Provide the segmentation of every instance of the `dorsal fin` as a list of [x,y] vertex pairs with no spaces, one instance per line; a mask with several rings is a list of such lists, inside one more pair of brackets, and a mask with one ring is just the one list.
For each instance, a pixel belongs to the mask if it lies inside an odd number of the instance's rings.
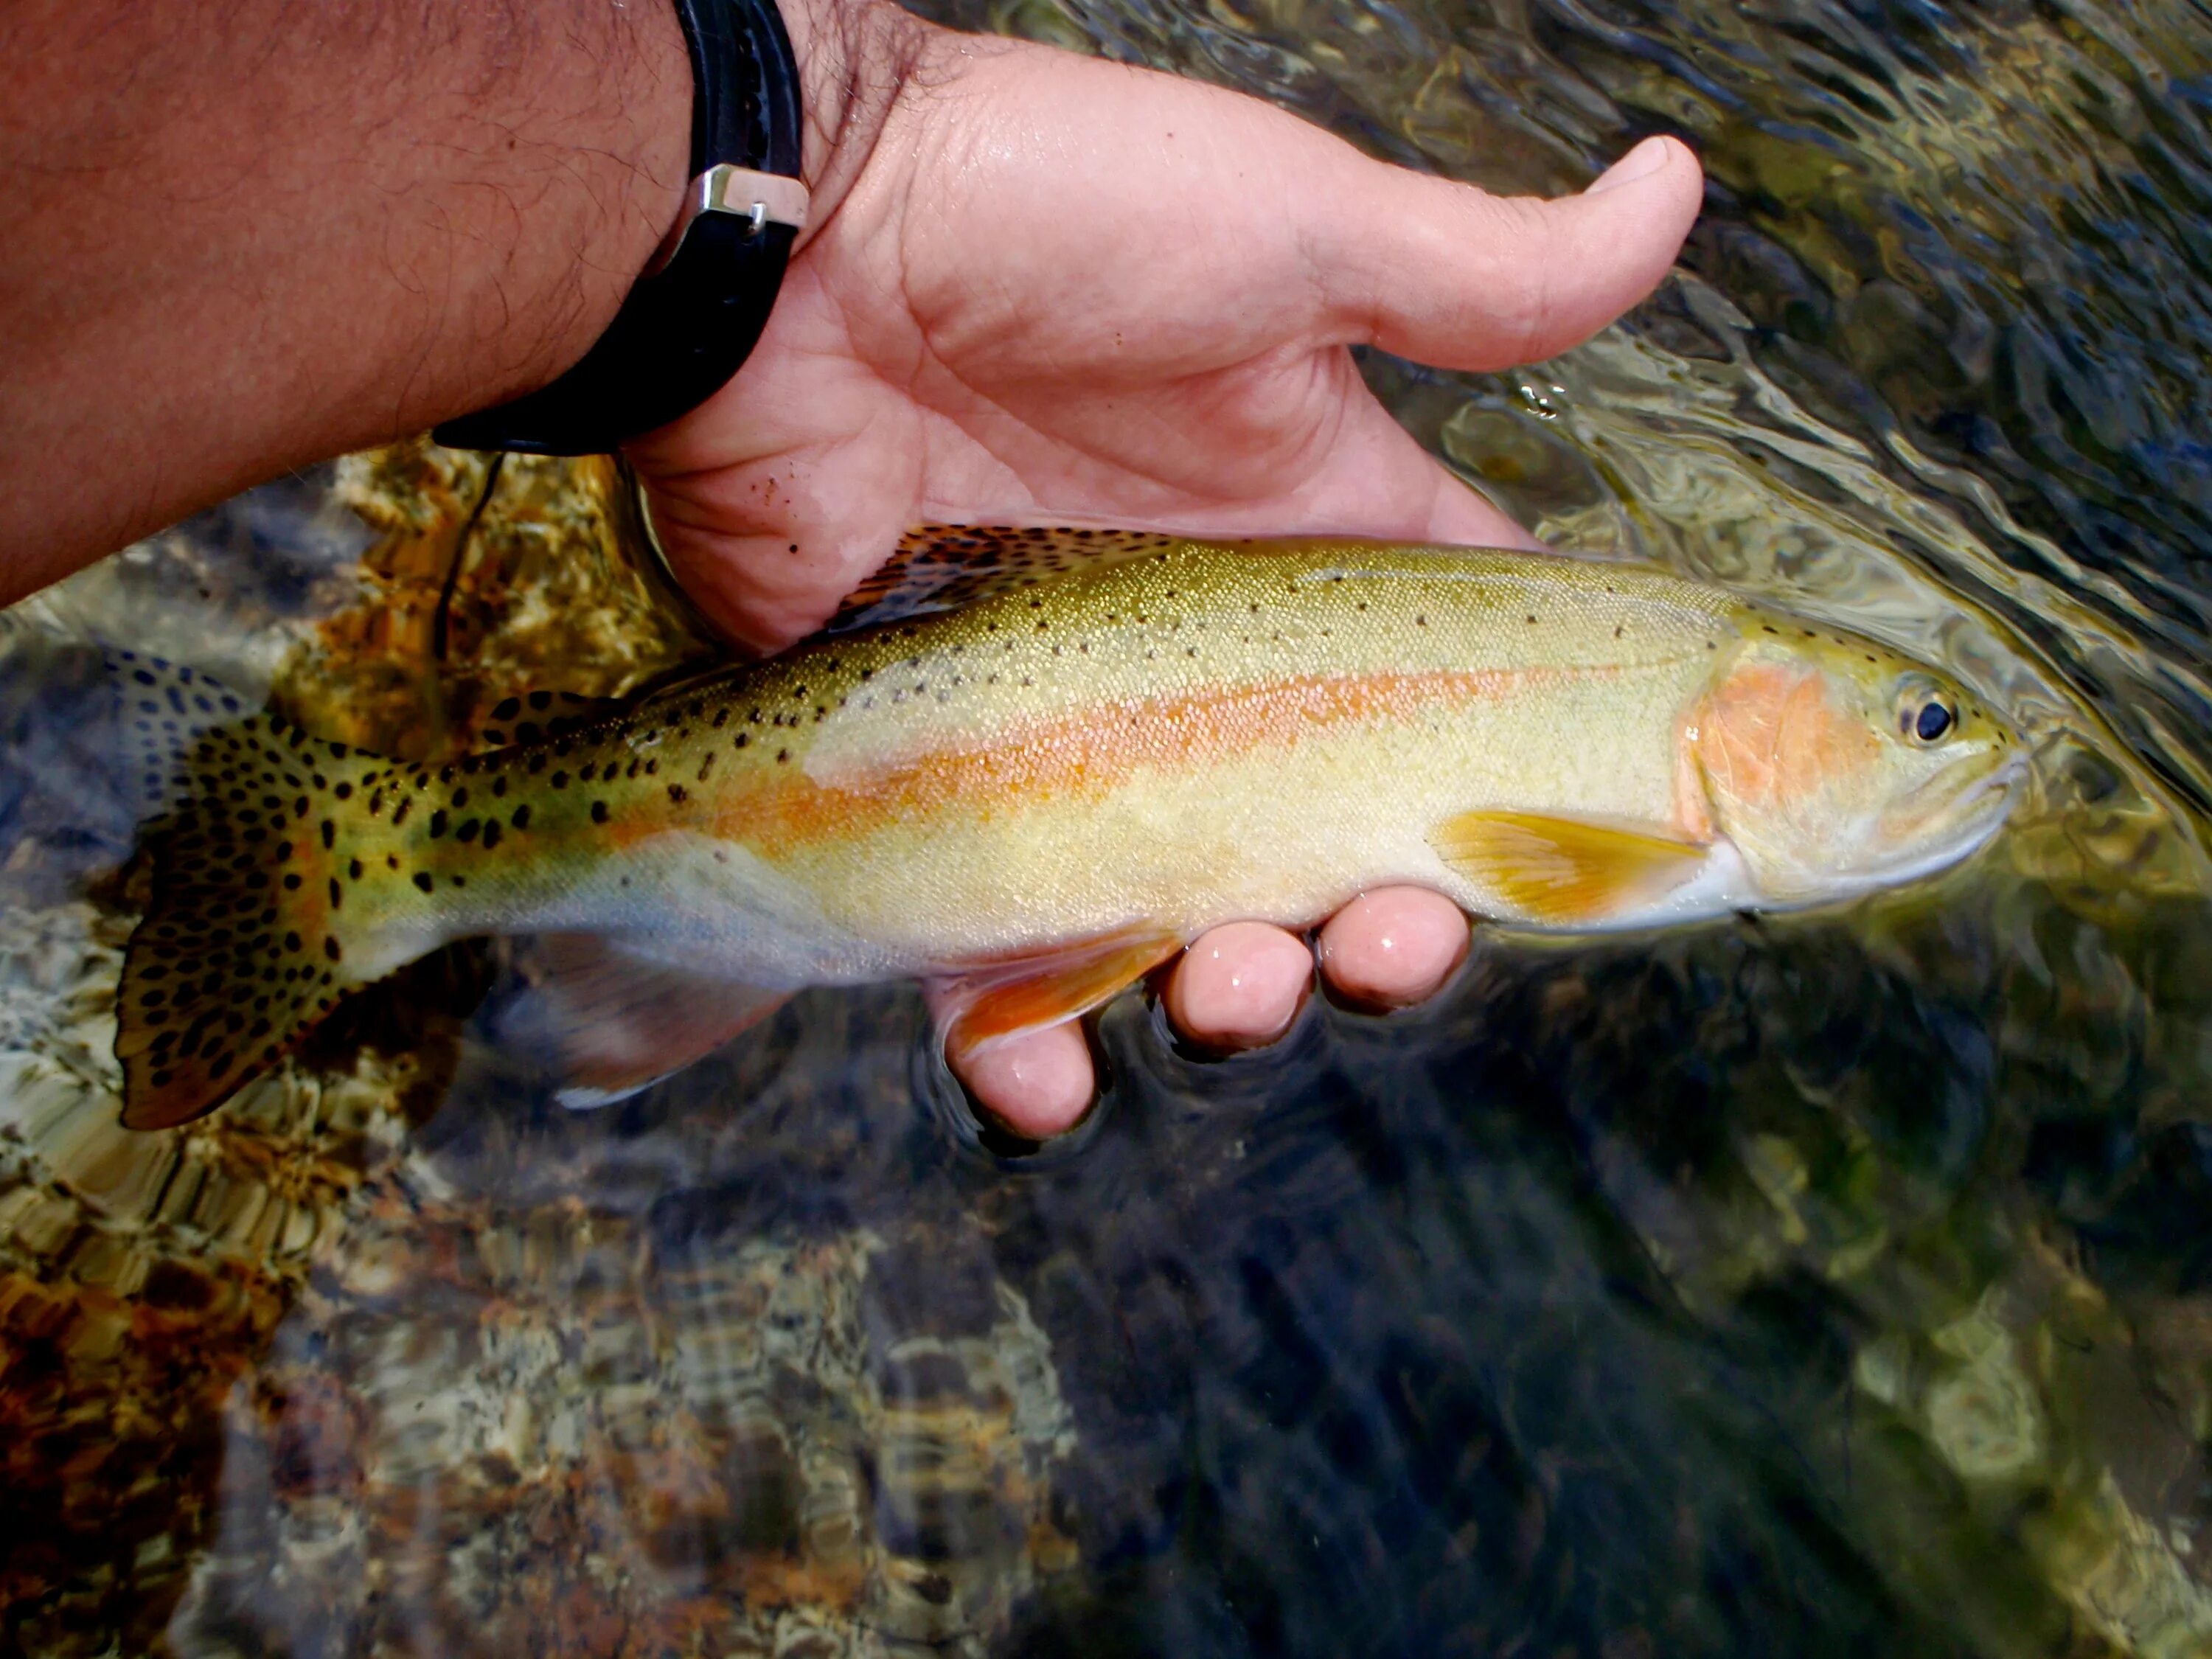
[[1167,532],[1089,527],[1027,527],[928,525],[908,531],[886,563],[848,595],[823,631],[837,634],[929,612],[951,610],[1073,572],[1111,564],[1179,545],[1186,538]]

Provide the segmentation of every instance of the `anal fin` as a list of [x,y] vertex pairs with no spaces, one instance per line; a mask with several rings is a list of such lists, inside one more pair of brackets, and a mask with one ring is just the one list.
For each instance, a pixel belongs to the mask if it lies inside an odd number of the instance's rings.
[[1018,1036],[1076,1018],[1104,1003],[1182,948],[1180,936],[1154,923],[1137,923],[1086,939],[1044,954],[975,965],[933,982],[933,1000],[945,1029],[947,1054],[958,1057]]
[[504,1023],[508,1040],[548,1047],[557,1057],[562,1103],[580,1109],[613,1103],[702,1059],[771,1014],[791,994],[787,990],[763,988],[641,956],[615,941],[588,934],[541,934],[525,949],[519,966],[532,993],[526,1012]]
[[1497,894],[1524,918],[1548,926],[1568,927],[1598,924],[1620,917],[1640,903],[1650,902],[1696,876],[1705,865],[1709,849],[1698,843],[1577,819],[1507,811],[1478,811],[1448,820],[1431,834],[1431,844],[1448,865],[1478,884]]

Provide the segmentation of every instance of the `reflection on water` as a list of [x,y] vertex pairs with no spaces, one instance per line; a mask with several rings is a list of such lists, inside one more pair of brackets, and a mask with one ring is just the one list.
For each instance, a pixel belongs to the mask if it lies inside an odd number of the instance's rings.
[[211,1120],[156,1136],[113,1127],[111,992],[139,890],[83,634],[94,628],[204,661],[337,737],[425,755],[465,745],[498,698],[532,684],[619,693],[699,647],[629,562],[618,491],[605,470],[401,451],[250,497],[0,619],[0,1640],[33,1652],[1158,1653],[2200,1655],[2212,1650],[2212,908],[2202,836],[2212,787],[2207,441],[2212,26],[2185,5],[1660,4],[1508,0],[1487,7],[1028,0],[945,15],[1200,74],[1273,96],[1382,153],[1506,189],[1570,189],[1648,131],[1691,137],[1715,180],[1682,272],[1626,325],[1539,370],[1455,377],[1375,358],[1370,377],[1412,427],[1476,483],[1562,544],[1638,553],[1881,633],[1966,676],[2037,742],[2039,780],[2019,827],[1968,871],[1834,913],[1570,946],[1488,936],[1438,1006],[1384,1021],[1318,1008],[1275,1053],[1197,1064],[1132,1000],[1103,1022],[1115,1086],[1076,1145],[1012,1165],[974,1144],[907,989],[805,996],[725,1053],[617,1110],[571,1117],[465,1012],[505,983],[490,951],[436,961]]

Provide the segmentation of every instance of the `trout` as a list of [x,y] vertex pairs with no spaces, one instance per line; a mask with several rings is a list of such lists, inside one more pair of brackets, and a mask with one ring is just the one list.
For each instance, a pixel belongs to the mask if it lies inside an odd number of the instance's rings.
[[[924,976],[947,986],[947,1042],[969,1050],[1092,1010],[1212,926],[1240,918],[1304,926],[1377,884],[1426,884],[1494,922],[1545,932],[1626,928],[1834,900],[1919,877],[1963,859],[1996,830],[2022,769],[2018,738],[1960,685],[1874,641],[1644,566],[1567,556],[1313,539],[1232,543],[1114,531],[952,531],[920,534],[860,600],[877,622],[652,696],[611,716],[434,767],[348,750],[239,702],[186,667],[112,652],[127,720],[167,809],[149,830],[155,896],[126,952],[117,1041],[131,1126],[171,1126],[206,1112],[279,1060],[349,994],[453,939],[539,934],[575,1100],[612,1098],[697,1057],[793,988]],[[629,1038],[594,1039],[611,1006],[629,1021]]]

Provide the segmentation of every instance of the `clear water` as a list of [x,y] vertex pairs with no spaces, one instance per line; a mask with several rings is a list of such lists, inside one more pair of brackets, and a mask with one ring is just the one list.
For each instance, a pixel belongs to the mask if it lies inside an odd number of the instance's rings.
[[[718,1057],[614,1112],[566,1115],[471,1007],[499,963],[465,955],[430,969],[294,1071],[189,1133],[113,1130],[108,993],[131,913],[129,811],[113,791],[83,631],[123,631],[299,697],[298,641],[362,602],[352,562],[374,539],[317,478],[258,493],[6,617],[0,641],[0,1639],[31,1651],[1689,1655],[2212,1654],[2212,916],[2203,834],[2211,797],[2211,281],[2199,229],[2212,208],[2212,16],[2189,4],[1028,4],[944,15],[1209,77],[1276,99],[1381,154],[1506,190],[1571,189],[1648,131],[1690,137],[1714,180],[1682,270],[1626,325],[1553,364],[1479,378],[1371,359],[1370,380],[1437,453],[1553,540],[1644,555],[1879,632],[1955,667],[2037,741],[2038,787],[1992,854],[1936,884],[1829,913],[1565,947],[1490,935],[1436,1006],[1387,1020],[1318,1006],[1277,1051],[1218,1065],[1184,1057],[1137,1000],[1109,1013],[1109,1099],[1071,1144],[1012,1162],[976,1142],[906,989],[808,996]],[[560,648],[614,682],[687,648],[635,619]],[[419,694],[466,714],[468,683],[325,676],[330,710]],[[452,544],[426,531],[375,597],[434,593]]]

